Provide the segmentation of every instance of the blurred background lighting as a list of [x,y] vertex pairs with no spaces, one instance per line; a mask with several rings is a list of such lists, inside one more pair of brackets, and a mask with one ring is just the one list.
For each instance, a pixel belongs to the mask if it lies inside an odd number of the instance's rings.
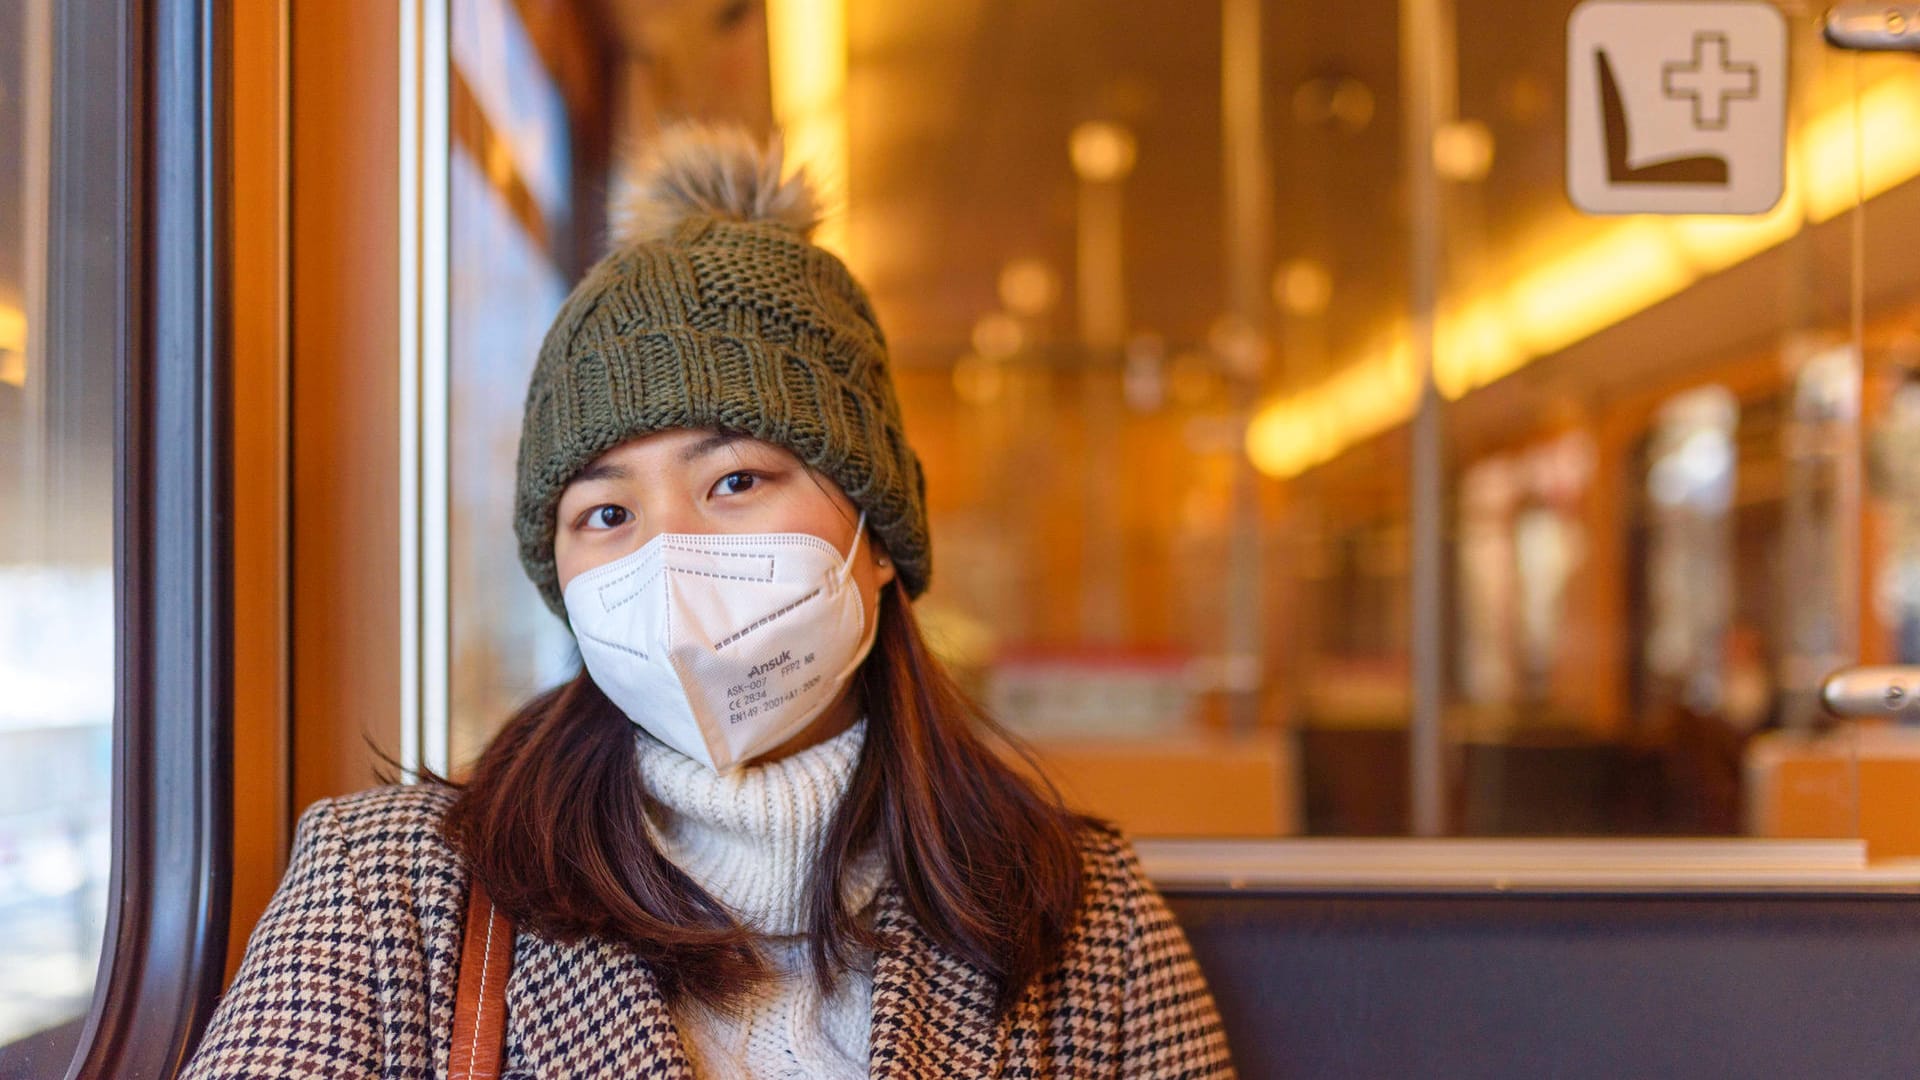
[[1434,136],[1433,156],[1436,169],[1442,178],[1459,182],[1469,182],[1484,179],[1489,173],[1494,157],[1494,137],[1487,125],[1477,120],[1457,120],[1441,126]]
[[976,322],[971,337],[974,350],[983,357],[998,360],[1005,359],[1019,353],[1025,344],[1025,333],[1019,321],[1013,316],[1003,312],[997,312],[982,317]]
[[1272,288],[1274,303],[1290,314],[1302,317],[1313,317],[1324,313],[1330,305],[1333,291],[1332,275],[1324,263],[1316,259],[1302,256],[1289,260],[1275,272]]
[[1022,316],[1035,317],[1050,311],[1058,300],[1060,287],[1058,277],[1045,261],[1035,258],[1024,258],[1011,261],[1003,268],[998,281],[998,293],[1002,303],[1011,311]]
[[[1435,382],[1444,395],[1455,399],[1668,299],[1704,277],[1764,252],[1797,234],[1806,223],[1826,221],[1856,205],[1856,170],[1832,165],[1860,159],[1858,195],[1868,199],[1920,174],[1920,71],[1906,70],[1886,76],[1861,92],[1857,118],[1852,101],[1841,101],[1812,116],[1789,142],[1786,193],[1769,213],[1745,217],[1698,216],[1634,217],[1578,238],[1546,233],[1519,247],[1537,254],[1519,259],[1487,287],[1449,303],[1436,328]],[[1410,387],[1376,351],[1346,362],[1324,382],[1268,403],[1248,429],[1248,452],[1261,471],[1278,478],[1292,477],[1411,417],[1414,401]],[[1404,328],[1383,332],[1390,352],[1408,347]],[[1283,283],[1275,279],[1276,299],[1282,299]],[[1381,391],[1374,397],[1360,391],[1364,386]]]
[[1333,128],[1350,133],[1359,133],[1369,126],[1375,111],[1375,95],[1367,84],[1348,74],[1318,76],[1304,81],[1296,87],[1291,102],[1294,120],[1303,127]]
[[1856,197],[1856,170],[1832,167],[1833,162],[1851,162],[1860,157],[1858,196],[1871,199],[1920,173],[1920,71],[1909,69],[1875,83],[1860,94],[1857,117],[1848,101],[1828,108],[1809,121],[1789,152],[1801,162],[1808,216],[1815,222],[1824,222],[1852,208]]
[[26,378],[27,321],[23,310],[9,305],[0,305],[0,381],[16,386],[24,386]]
[[772,103],[775,122],[783,132],[789,168],[804,167],[819,188],[827,194],[830,208],[813,236],[816,242],[850,262],[844,210],[849,177],[849,135],[845,103],[847,74],[846,0],[769,0],[767,7],[768,45]]
[[1070,136],[1070,157],[1076,173],[1082,180],[1091,183],[1110,183],[1122,180],[1129,174],[1136,160],[1136,145],[1132,132],[1119,124],[1103,121],[1087,121],[1077,126]]

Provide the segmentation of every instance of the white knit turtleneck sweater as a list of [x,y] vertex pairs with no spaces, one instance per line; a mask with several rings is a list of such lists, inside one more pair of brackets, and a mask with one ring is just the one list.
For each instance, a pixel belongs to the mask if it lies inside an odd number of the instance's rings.
[[[639,769],[648,794],[650,832],[662,851],[746,924],[763,934],[762,949],[778,976],[754,988],[738,1016],[723,1015],[688,999],[673,1012],[676,1027],[700,1080],[735,1078],[794,1080],[867,1076],[872,957],[863,957],[823,995],[812,973],[806,947],[806,895],[815,862],[833,814],[845,792],[864,741],[865,719],[832,739],[770,763],[720,774],[642,732],[639,737]],[[867,918],[885,872],[876,856],[857,860],[843,876],[842,889],[849,908]]]

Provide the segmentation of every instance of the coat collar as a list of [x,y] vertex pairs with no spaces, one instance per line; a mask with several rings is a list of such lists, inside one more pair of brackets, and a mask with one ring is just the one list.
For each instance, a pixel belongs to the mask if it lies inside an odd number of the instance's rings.
[[569,1075],[658,1077],[664,1080],[696,1080],[656,980],[647,964],[624,947],[591,938],[565,944],[522,932],[517,938],[514,970],[509,983],[509,1039],[507,1080],[522,1068],[527,1076]]
[[870,1045],[870,1077],[907,1079],[931,1076],[998,1078],[1009,1047],[1010,1023],[993,1015],[993,987],[990,977],[938,945],[912,917],[896,885],[890,885],[880,894],[875,927],[883,943],[875,962]]
[[[679,1080],[693,1080],[692,1067],[650,968],[626,949],[590,939],[562,944],[524,933],[519,936],[509,999],[513,1043],[537,1076],[578,1057],[555,1057],[567,1048],[591,1047],[595,1075],[647,1075]],[[912,918],[896,886],[889,884],[876,899],[875,929],[883,942],[874,964],[869,1075],[877,1080],[917,1080],[929,1075],[998,1078],[1009,1047],[1010,1023],[994,1016],[992,981],[983,973],[940,947]],[[605,1015],[597,1015],[602,1001],[612,1005]]]

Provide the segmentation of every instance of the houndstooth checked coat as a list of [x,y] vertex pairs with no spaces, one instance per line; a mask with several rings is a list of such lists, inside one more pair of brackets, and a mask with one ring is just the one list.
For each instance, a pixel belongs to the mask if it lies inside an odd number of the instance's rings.
[[[316,804],[302,817],[291,864],[184,1078],[364,1077],[411,1078],[446,1075],[466,890],[466,873],[436,830],[451,794],[442,788],[387,787]],[[875,960],[870,1075],[893,1078],[1053,1077],[1212,1078],[1233,1075],[1219,1017],[1184,936],[1119,836],[1088,830],[1081,845],[1088,889],[1081,915],[1058,968],[1034,983],[1009,1017],[995,1020],[987,978],[941,948],[919,928],[891,888],[881,894],[876,924],[885,944]],[[691,1069],[648,966],[617,945],[593,940],[567,945],[521,932],[510,984],[505,1078],[661,1077],[692,1080]]]

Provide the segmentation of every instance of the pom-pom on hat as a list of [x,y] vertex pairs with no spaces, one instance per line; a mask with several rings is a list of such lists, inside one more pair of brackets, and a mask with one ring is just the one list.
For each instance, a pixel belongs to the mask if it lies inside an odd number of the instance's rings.
[[818,200],[803,171],[783,180],[778,136],[763,148],[745,129],[687,123],[664,129],[627,173],[628,193],[616,207],[613,249],[576,285],[546,334],[529,387],[518,457],[515,524],[522,564],[551,609],[565,619],[553,547],[558,500],[568,481],[600,454],[639,435],[675,427],[728,429],[785,447],[833,480],[867,515],[868,528],[884,545],[911,597],[924,593],[931,572],[923,467],[906,441],[884,338],[866,294],[837,257],[808,241],[819,214]]

